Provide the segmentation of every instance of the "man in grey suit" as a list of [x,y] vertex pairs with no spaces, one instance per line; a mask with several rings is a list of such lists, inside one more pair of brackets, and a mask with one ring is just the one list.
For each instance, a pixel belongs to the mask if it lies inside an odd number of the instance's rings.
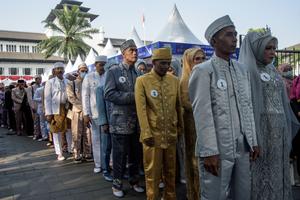
[[236,61],[229,57],[235,52],[237,40],[235,27],[229,16],[224,16],[214,21],[207,29],[205,35],[206,39],[215,48],[215,53],[210,60],[198,65],[193,69],[189,84],[189,89],[190,99],[192,104],[197,134],[196,149],[196,154],[199,158],[200,182],[201,200],[224,200],[228,199],[230,195],[233,200],[250,200],[250,159],[255,160],[258,154],[257,143],[253,112],[251,101],[251,89],[249,76],[246,68]]
[[113,157],[113,194],[117,197],[123,197],[124,193],[122,189],[122,179],[124,174],[124,170],[128,159],[129,173],[129,181],[133,189],[137,192],[144,192],[144,189],[139,186],[138,181],[139,176],[138,173],[138,161],[139,153],[137,148],[139,144],[138,124],[135,101],[134,91],[135,83],[137,76],[134,65],[137,60],[137,48],[133,40],[127,40],[120,46],[123,58],[123,62],[118,65],[112,67],[107,71],[104,94],[106,100],[112,102],[112,110],[110,114],[110,132],[112,135]]

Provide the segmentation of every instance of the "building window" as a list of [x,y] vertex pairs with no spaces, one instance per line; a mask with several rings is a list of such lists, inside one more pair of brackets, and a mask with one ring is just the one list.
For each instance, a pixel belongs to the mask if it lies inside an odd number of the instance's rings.
[[31,68],[24,68],[23,70],[23,74],[26,75],[31,75]]
[[20,48],[20,52],[23,53],[29,53],[29,46],[20,45],[19,48]]
[[9,68],[9,74],[12,75],[18,75],[18,68]]
[[36,71],[37,76],[38,75],[42,75],[44,72],[44,68],[37,68]]
[[3,52],[3,45],[1,43],[0,47],[0,51]]
[[0,75],[3,75],[4,73],[4,68],[2,67],[0,67]]
[[32,46],[32,53],[37,53],[37,47],[36,46]]
[[13,51],[16,52],[17,51],[16,46],[17,45],[13,45]]

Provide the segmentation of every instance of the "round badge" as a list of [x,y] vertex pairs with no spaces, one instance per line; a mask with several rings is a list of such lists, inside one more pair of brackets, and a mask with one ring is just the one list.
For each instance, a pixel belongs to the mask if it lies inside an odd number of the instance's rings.
[[151,96],[153,97],[157,97],[158,96],[158,92],[155,90],[151,90]]
[[119,77],[119,82],[121,83],[125,83],[126,82],[126,78],[124,76],[120,76],[122,77]]
[[261,80],[265,81],[266,82],[270,81],[271,79],[270,75],[267,73],[261,73],[260,76]]
[[227,88],[227,82],[223,79],[219,79],[217,82],[217,87],[221,90],[226,90]]

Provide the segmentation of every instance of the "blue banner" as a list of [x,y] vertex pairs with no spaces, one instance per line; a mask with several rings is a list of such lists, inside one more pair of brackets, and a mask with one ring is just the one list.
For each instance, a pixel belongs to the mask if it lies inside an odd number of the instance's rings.
[[[213,55],[214,51],[213,47],[208,45],[190,44],[184,43],[164,42],[154,42],[156,43],[149,44],[149,45],[138,48],[138,57],[142,59],[143,59],[151,57],[153,49],[162,48],[170,48],[172,51],[172,55],[183,55],[185,50],[189,49],[190,48],[199,48],[203,49],[206,55],[207,60],[208,59]],[[110,58],[108,59],[118,63],[122,61],[122,55],[118,55]],[[238,47],[235,52],[232,56],[233,59],[238,59],[239,51]]]

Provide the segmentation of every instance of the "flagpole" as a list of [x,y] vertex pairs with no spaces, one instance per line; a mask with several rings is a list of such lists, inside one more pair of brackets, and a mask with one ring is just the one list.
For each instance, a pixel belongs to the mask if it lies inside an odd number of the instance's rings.
[[145,24],[145,20],[144,11],[143,13],[142,20],[143,30],[144,44],[145,47],[146,45],[146,37]]

